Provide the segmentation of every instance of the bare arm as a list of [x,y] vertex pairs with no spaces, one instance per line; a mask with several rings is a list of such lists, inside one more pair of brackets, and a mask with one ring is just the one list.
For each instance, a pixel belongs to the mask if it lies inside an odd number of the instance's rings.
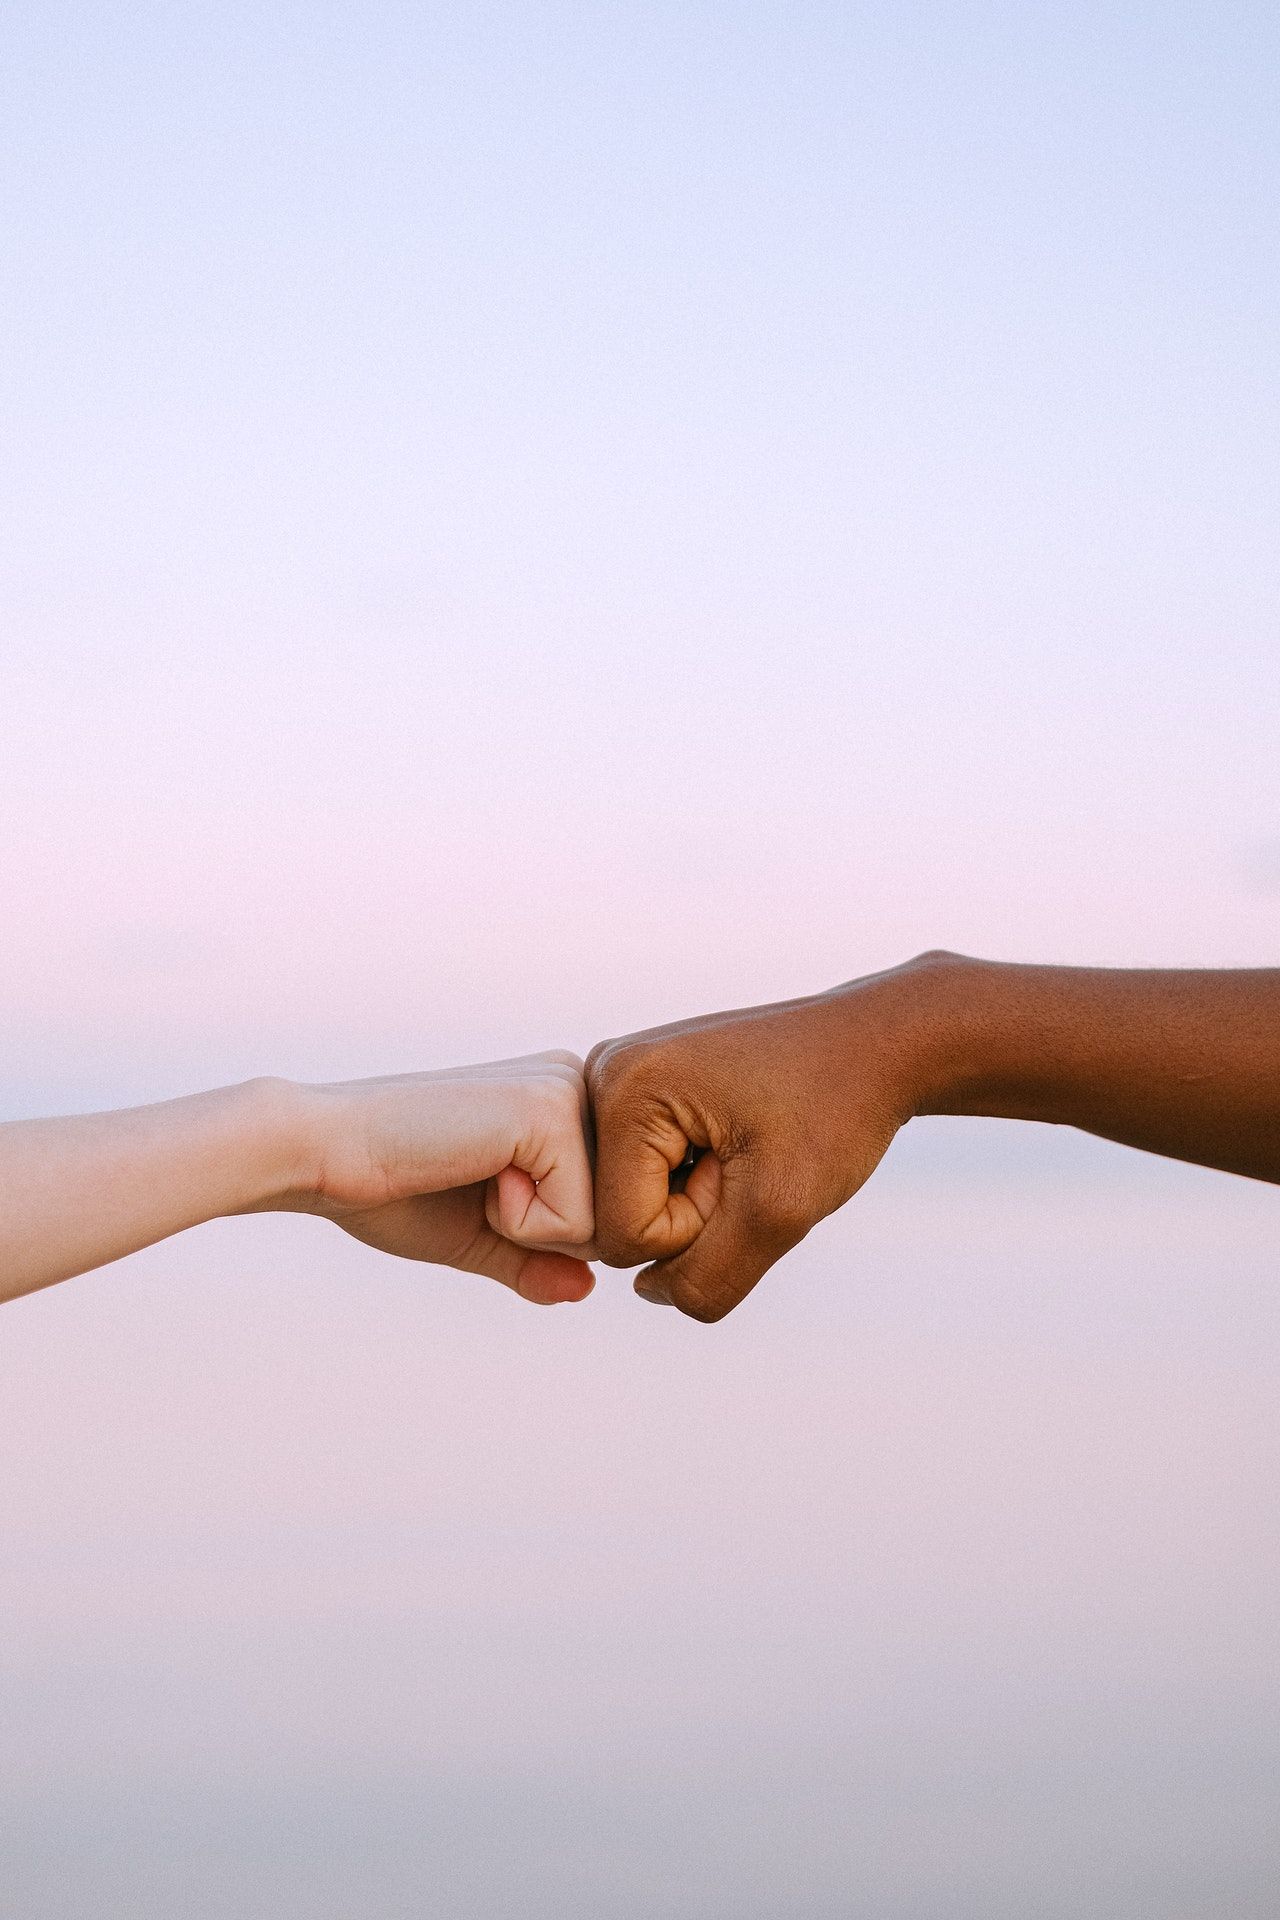
[[915,1111],[993,1116],[1067,1124],[1148,1151],[1268,1181],[1280,1181],[1280,970],[1113,970],[985,963],[941,955],[935,967],[936,1039],[923,1071]]
[[320,1213],[384,1252],[484,1273],[539,1303],[582,1298],[592,1280],[582,1257],[592,1234],[591,1179],[583,1128],[585,1097],[580,1064],[569,1054],[549,1054],[468,1069],[325,1086],[262,1080],[126,1111],[0,1124],[0,1300],[10,1299],[102,1265],[213,1217],[273,1209]]
[[868,1179],[901,1124],[922,1113],[986,1115],[1069,1124],[1136,1147],[1265,1180],[1280,1181],[1280,971],[1132,971],[1009,965],[930,953],[899,968],[801,1000],[695,1020],[602,1044],[587,1062],[597,1133],[596,1235],[603,1257],[621,1266],[653,1261],[636,1283],[643,1295],[711,1321],[731,1310],[775,1260]]

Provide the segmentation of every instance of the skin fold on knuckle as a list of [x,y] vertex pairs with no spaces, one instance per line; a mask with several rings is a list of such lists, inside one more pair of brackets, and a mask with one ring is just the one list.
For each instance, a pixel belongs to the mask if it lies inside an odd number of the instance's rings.
[[517,1245],[536,1249],[548,1243],[556,1248],[583,1245],[592,1240],[594,1225],[589,1176],[584,1167],[555,1168],[526,1194],[515,1190],[515,1181],[499,1182],[499,1201],[496,1209],[486,1200],[486,1216],[494,1230]]
[[699,1323],[709,1325],[719,1322],[738,1304],[742,1295],[737,1289],[718,1286],[708,1291],[694,1281],[685,1280],[672,1283],[669,1289],[670,1301],[681,1313]]
[[582,1245],[592,1241],[595,1235],[595,1216],[589,1175],[585,1180],[573,1179],[567,1196],[563,1191],[559,1194],[555,1220],[559,1237],[569,1244]]
[[596,1231],[596,1203],[589,1171],[585,1166],[563,1169],[553,1191],[544,1194],[544,1204],[555,1217],[559,1236],[570,1242],[583,1243],[594,1239]]
[[530,1127],[544,1134],[556,1160],[565,1160],[576,1150],[585,1151],[579,1083],[570,1075],[548,1074],[531,1083]]
[[583,1074],[593,1101],[606,1079],[611,1059],[616,1055],[622,1043],[613,1039],[606,1039],[595,1044],[588,1053],[583,1068]]
[[651,1250],[646,1247],[642,1238],[634,1231],[614,1225],[598,1213],[595,1230],[595,1244],[602,1262],[611,1267],[625,1269],[640,1265],[651,1257]]
[[595,1234],[603,1259],[612,1266],[633,1266],[662,1252],[660,1240],[668,1195],[668,1171],[649,1104],[637,1099],[623,1107],[613,1103],[597,1110],[596,1159],[594,1187]]
[[595,1199],[595,1238],[602,1259],[611,1266],[630,1267],[672,1256],[682,1249],[672,1245],[665,1169],[645,1155],[644,1162],[621,1173],[605,1187],[597,1180]]
[[590,1107],[598,1125],[617,1125],[620,1120],[626,1120],[637,1107],[655,1101],[663,1092],[665,1078],[651,1046],[631,1040],[613,1040],[600,1043],[587,1057],[585,1077]]

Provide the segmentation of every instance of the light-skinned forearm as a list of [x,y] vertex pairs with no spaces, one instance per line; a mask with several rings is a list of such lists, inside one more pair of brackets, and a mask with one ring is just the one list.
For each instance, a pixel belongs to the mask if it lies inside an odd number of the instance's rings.
[[121,1112],[0,1123],[0,1300],[14,1298],[114,1260],[209,1219],[271,1205],[288,1194],[297,1181],[298,1138],[295,1093],[285,1081],[261,1080]]
[[273,1209],[325,1216],[360,1242],[393,1256],[485,1275],[541,1305],[582,1299],[591,1291],[592,1182],[584,1125],[585,1089],[577,1056],[557,1050],[506,1061],[318,1086],[268,1079],[124,1112],[0,1125],[0,1301],[35,1290],[117,1259],[214,1217]]
[[952,955],[930,955],[898,972],[904,1024],[915,1083],[910,1105],[914,1113],[981,1115],[1066,1124],[1147,1151],[1269,1181],[1280,1181],[1280,969],[1216,970],[1117,970],[985,962]]

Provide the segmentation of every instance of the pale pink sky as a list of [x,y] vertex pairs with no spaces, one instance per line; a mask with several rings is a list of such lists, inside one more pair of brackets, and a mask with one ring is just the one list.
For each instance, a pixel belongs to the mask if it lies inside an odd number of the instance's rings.
[[[569,1043],[692,1011],[811,989],[939,943],[995,955],[1129,963],[1274,963],[1280,938],[1275,9],[1236,9],[718,4],[135,8],[10,6],[0,27],[0,394],[0,1112],[11,1115],[144,1099],[262,1071],[333,1077]],[[217,1226],[0,1315],[0,1764],[13,1788],[4,1872],[22,1920],[460,1915],[603,1920],[1004,1920],[1270,1916],[1277,1876],[1277,1203],[1273,1191],[1037,1130],[938,1122],[911,1130],[869,1190],[715,1331],[650,1312],[608,1275],[587,1307],[541,1317],[471,1281],[389,1263],[305,1220]]]

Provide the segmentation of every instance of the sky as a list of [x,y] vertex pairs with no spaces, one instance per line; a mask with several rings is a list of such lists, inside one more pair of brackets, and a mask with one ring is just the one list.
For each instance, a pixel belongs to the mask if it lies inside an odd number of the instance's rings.
[[[29,5],[13,0],[0,24],[0,1103],[6,1117],[142,1101],[267,1071],[321,1079],[570,1045],[689,1013],[812,990],[939,945],[1010,959],[1225,965],[1274,963],[1280,938],[1280,444],[1280,24],[1270,5],[706,4]],[[1,1762],[19,1787],[0,1819],[0,1857],[23,1920],[449,1913],[671,1920],[1266,1914],[1278,1860],[1275,1198],[1271,1191],[1036,1128],[940,1121],[911,1127],[872,1186],[715,1330],[652,1314],[607,1274],[586,1307],[541,1317],[459,1278],[384,1261],[308,1220],[230,1221],[4,1311],[0,1332]]]

